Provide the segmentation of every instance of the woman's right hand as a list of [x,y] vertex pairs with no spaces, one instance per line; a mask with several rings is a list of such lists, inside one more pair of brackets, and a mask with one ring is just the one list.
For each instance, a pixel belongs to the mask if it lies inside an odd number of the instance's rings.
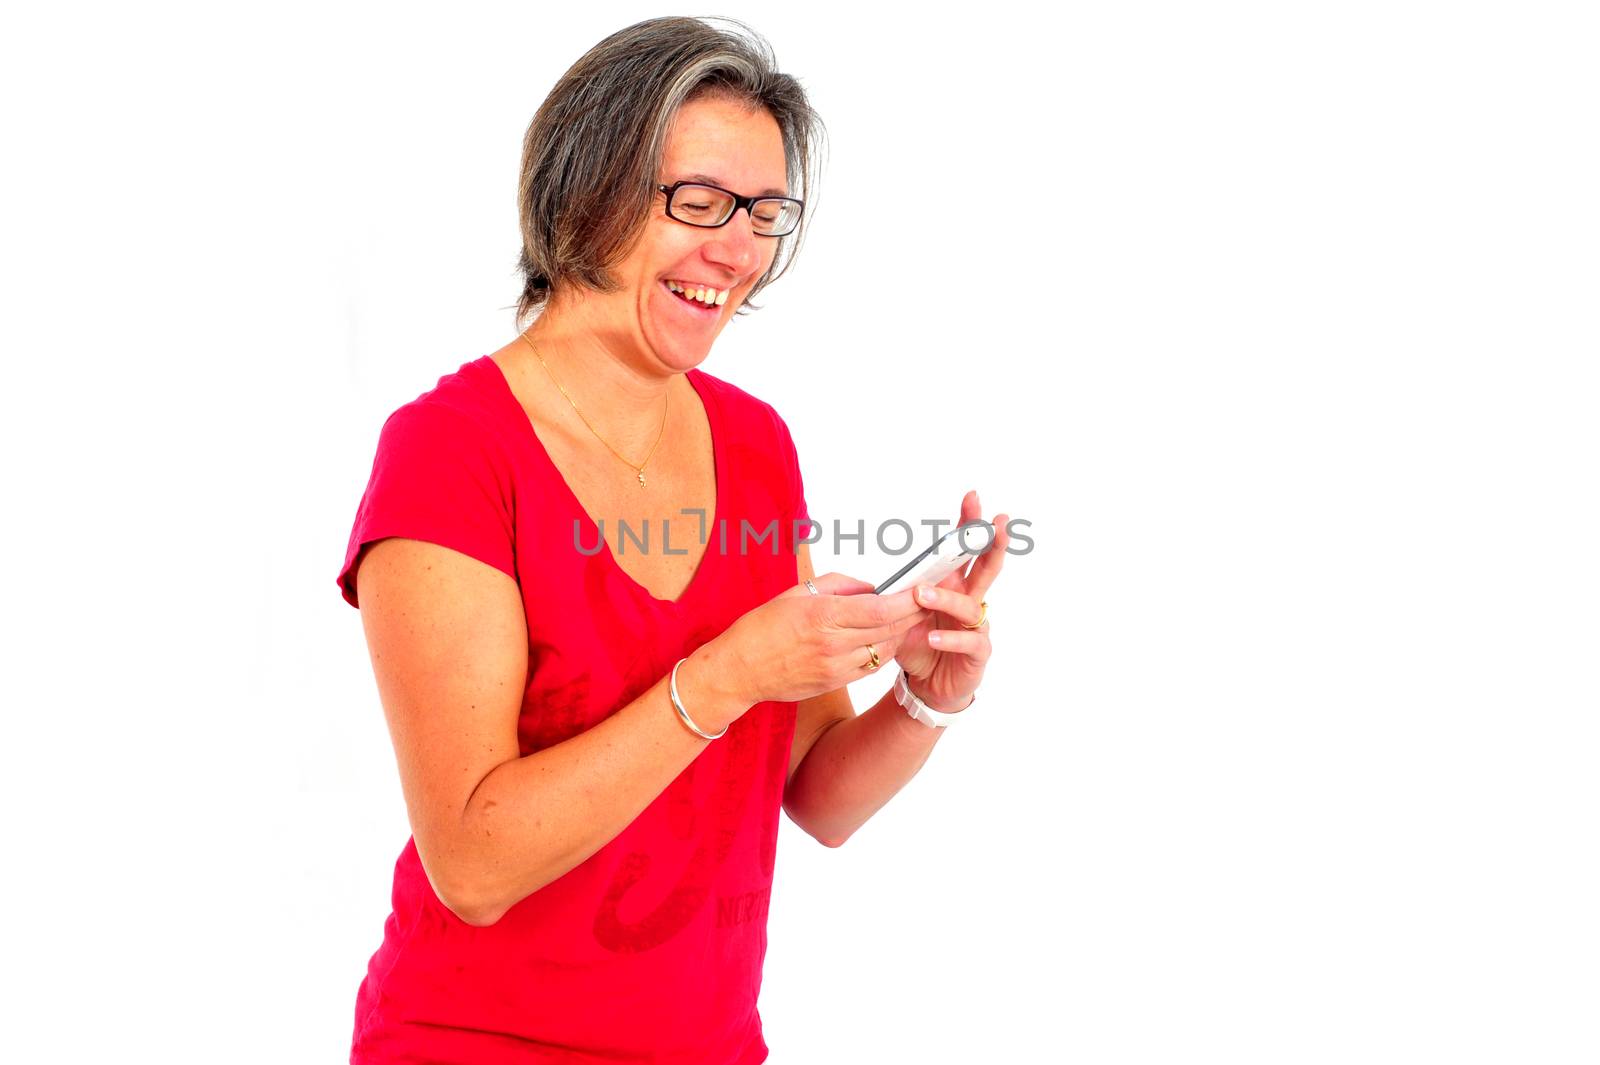
[[812,578],[819,594],[813,596],[802,582],[743,615],[712,641],[726,656],[733,674],[722,682],[754,703],[764,701],[799,701],[838,689],[869,674],[867,645],[872,645],[881,663],[891,662],[905,634],[931,613],[916,604],[913,589],[882,596],[873,594],[873,585],[835,572]]

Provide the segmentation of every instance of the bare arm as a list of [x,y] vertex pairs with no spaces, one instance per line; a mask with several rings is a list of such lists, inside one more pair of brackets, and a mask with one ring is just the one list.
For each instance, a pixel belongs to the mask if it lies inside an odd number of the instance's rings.
[[[828,847],[837,847],[886,804],[922,768],[945,729],[929,727],[909,717],[888,691],[866,712],[856,715],[847,690],[842,688],[807,700],[798,706],[796,730],[783,806],[791,821]],[[815,576],[807,545],[801,545],[797,567],[802,581]]]
[[830,847],[839,847],[894,796],[922,769],[945,729],[930,727],[911,718],[894,700],[892,691],[885,693],[871,708],[824,731],[799,765],[785,792],[784,809],[793,821],[815,839]]
[[[945,729],[927,726],[909,717],[888,691],[866,713],[855,715],[846,691],[836,690],[803,702],[798,709],[795,744],[783,805],[793,821],[825,845],[839,846],[897,793],[922,768]],[[1001,570],[1010,539],[1006,513],[994,517],[995,541],[964,575],[952,573],[933,589],[937,598],[928,598],[926,587],[917,593],[929,613],[896,642],[895,663],[904,668],[913,691],[937,712],[960,713],[970,703],[993,650],[983,597]],[[975,521],[981,514],[975,489],[963,497],[960,522]],[[802,547],[798,565],[802,580],[812,574],[808,547]]]
[[[516,728],[527,677],[527,635],[523,604],[515,580],[483,563],[436,544],[391,537],[370,546],[359,566],[359,595],[364,629],[398,764],[412,830],[425,872],[442,903],[469,925],[493,925],[511,906],[580,864],[623,831],[710,742],[688,731],[669,703],[666,677],[601,723],[577,736],[525,757],[519,756]],[[678,671],[678,691],[701,729],[716,733],[752,706],[716,683],[726,672],[715,643],[695,651]]]

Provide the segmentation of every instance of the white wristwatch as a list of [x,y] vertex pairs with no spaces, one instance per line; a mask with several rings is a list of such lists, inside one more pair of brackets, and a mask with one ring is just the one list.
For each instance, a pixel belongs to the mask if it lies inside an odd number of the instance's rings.
[[897,675],[894,685],[894,692],[897,702],[907,710],[909,716],[929,726],[939,728],[946,727],[975,702],[975,693],[967,705],[960,711],[947,713],[934,710],[926,704],[910,690],[903,667]]

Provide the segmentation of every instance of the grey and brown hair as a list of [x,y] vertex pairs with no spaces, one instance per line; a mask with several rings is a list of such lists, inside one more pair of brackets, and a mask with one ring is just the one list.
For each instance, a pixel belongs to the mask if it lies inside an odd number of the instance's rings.
[[[518,266],[524,286],[516,308],[519,327],[562,285],[575,284],[611,293],[621,285],[608,271],[632,248],[651,210],[669,126],[682,104],[705,95],[725,95],[768,110],[782,131],[790,196],[810,201],[816,186],[826,131],[796,78],[778,71],[772,47],[758,34],[737,20],[666,17],[643,21],[608,36],[593,47],[562,76],[537,111],[525,135],[518,198],[522,245]],[[754,296],[787,270],[798,253],[813,207],[809,201],[799,229],[780,240],[773,264],[747,295]]]

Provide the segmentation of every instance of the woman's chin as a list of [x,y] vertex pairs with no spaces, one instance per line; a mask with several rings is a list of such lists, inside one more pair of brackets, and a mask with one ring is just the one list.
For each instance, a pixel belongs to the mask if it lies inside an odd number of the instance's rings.
[[668,331],[647,331],[645,335],[647,346],[661,365],[675,372],[682,372],[695,367],[708,357],[714,337],[688,338],[675,335]]
[[[662,312],[647,330],[646,335],[661,361],[679,371],[693,368],[706,358],[724,323],[719,316],[714,317],[696,309],[689,312],[696,316],[686,320],[683,314],[670,306],[658,309]],[[672,301],[679,301],[677,296],[668,296]]]

